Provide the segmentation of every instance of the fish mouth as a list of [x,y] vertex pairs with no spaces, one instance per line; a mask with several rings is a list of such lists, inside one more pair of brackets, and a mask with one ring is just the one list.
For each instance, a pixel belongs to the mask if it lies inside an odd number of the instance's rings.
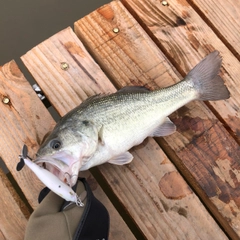
[[37,159],[33,162],[40,166],[44,168],[52,173],[56,176],[63,182],[72,187],[76,184],[78,177],[78,173],[81,166],[81,165],[79,160],[74,158],[72,155],[65,152],[61,152],[59,153],[52,155],[54,156],[37,157]]

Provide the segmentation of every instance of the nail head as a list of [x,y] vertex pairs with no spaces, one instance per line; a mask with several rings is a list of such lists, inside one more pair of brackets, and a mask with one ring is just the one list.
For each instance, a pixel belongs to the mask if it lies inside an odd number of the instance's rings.
[[115,27],[114,29],[113,27],[113,32],[116,33],[120,32],[119,31],[119,28]]
[[163,2],[162,0],[162,5],[164,6],[168,6],[168,2],[164,0]]
[[7,97],[4,97],[2,100],[2,101],[4,104],[8,104],[10,101],[11,100]]
[[61,62],[61,69],[67,71],[65,70],[69,69],[69,64],[65,62]]

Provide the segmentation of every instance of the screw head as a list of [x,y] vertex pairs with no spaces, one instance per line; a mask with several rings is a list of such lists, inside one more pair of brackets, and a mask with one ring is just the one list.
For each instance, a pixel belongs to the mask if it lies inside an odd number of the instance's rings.
[[115,27],[114,29],[113,27],[113,32],[116,33],[118,33],[120,31],[119,28]]
[[7,97],[3,97],[2,101],[4,104],[8,104],[10,101],[11,100]]
[[164,0],[164,1],[161,2],[163,6],[168,6],[168,2]]
[[65,71],[69,69],[69,64],[65,62],[61,62],[61,69]]

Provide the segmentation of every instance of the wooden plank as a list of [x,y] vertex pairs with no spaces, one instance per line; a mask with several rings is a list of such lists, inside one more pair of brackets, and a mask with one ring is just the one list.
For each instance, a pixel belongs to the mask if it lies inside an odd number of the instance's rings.
[[0,167],[0,192],[1,190],[0,199],[0,210],[1,208],[0,215],[0,239],[9,240],[22,240],[24,237],[25,228],[27,223],[27,220],[24,214],[20,208],[19,202],[20,204],[21,202],[21,207],[25,209],[25,214],[29,215],[28,211],[24,207],[21,201],[16,193],[14,193],[13,186],[12,188],[11,184],[4,173]]
[[[16,172],[16,166],[19,161],[18,155],[20,154],[23,144],[27,145],[29,149],[29,155],[34,158],[40,142],[44,135],[51,130],[55,123],[47,109],[44,106],[18,68],[15,62],[11,61],[2,67],[0,73],[0,100],[1,98],[0,124],[4,127],[0,133],[0,145],[1,143],[0,155],[16,180],[31,205],[35,209],[38,205],[37,200],[39,192],[44,186],[37,178],[27,167],[22,169],[20,172]],[[100,187],[95,183],[93,191],[95,195],[103,204],[107,206],[111,218],[116,220],[110,224],[110,236],[116,236],[120,239],[135,239],[133,235]],[[86,171],[85,175],[94,183],[94,179],[90,173]],[[4,104],[2,100],[6,97],[11,100],[8,104]]]
[[239,59],[240,57],[240,45],[239,41],[240,35],[240,2],[233,0],[220,1],[214,0],[210,1],[202,0],[190,0],[189,3],[200,15],[214,31],[222,40],[227,46]]
[[[189,104],[175,113],[171,118],[178,126],[177,133],[166,138],[168,153],[175,154],[173,158],[188,179],[217,218],[232,237],[236,237],[236,234],[240,234],[239,229],[239,219],[237,214],[239,206],[238,198],[240,189],[238,183],[234,186],[228,184],[229,175],[223,167],[219,168],[218,159],[228,159],[230,168],[233,173],[239,171],[239,155],[233,153],[239,153],[239,146],[218,120],[204,104],[196,102]],[[88,16],[75,23],[75,29],[76,33],[85,44],[97,60],[106,73],[110,75],[114,82],[118,86],[122,86],[130,84],[145,85],[153,89],[157,86],[164,87],[178,81],[179,74],[175,74],[176,70],[172,69],[172,65],[166,60],[166,56],[157,48],[155,44],[149,41],[149,37],[137,23],[127,14],[125,9],[121,7],[119,2],[114,2],[109,5],[104,6]],[[175,14],[173,20],[168,10],[158,2],[154,1],[127,1],[128,4],[134,3],[131,9],[139,13],[139,22],[146,21],[154,30],[162,27],[165,32],[174,31],[182,22]],[[176,54],[171,59],[176,58],[175,64],[181,69],[184,64],[180,61],[176,50],[181,41],[187,46],[187,42],[185,38],[181,39],[181,35],[170,38],[166,33],[161,43],[170,42],[168,51]],[[221,134],[229,144],[230,148],[225,148],[225,144],[219,139],[216,143],[217,149],[223,149],[220,153],[215,151],[210,138],[206,139],[208,148],[202,148],[204,137],[208,130],[211,129],[211,134]],[[222,115],[221,109],[222,105],[228,107],[236,116],[238,107],[236,104],[236,111],[232,108],[234,99],[229,101],[224,101],[217,103],[212,103],[212,105],[218,104],[218,112]],[[199,159],[195,159],[194,164],[188,153],[193,147],[196,149],[201,149],[203,158]],[[233,201],[236,206],[231,213],[232,205],[229,201],[224,201],[219,192],[227,199]],[[231,74],[225,79],[231,91],[233,82],[227,80],[233,78]],[[222,179],[216,173],[216,169],[224,173]],[[118,33],[112,32],[113,28],[120,28]],[[230,52],[228,52],[231,60],[237,65]],[[178,27],[178,32],[185,32],[185,29]],[[190,59],[191,54],[185,54],[185,59]],[[198,138],[203,140],[199,144],[195,144]],[[208,185],[215,186],[210,192]],[[214,39],[215,42],[220,46],[219,39]],[[231,177],[238,182],[235,174]],[[196,169],[204,173],[199,175]],[[218,205],[214,198],[219,200]],[[178,59],[181,66],[177,65]],[[185,65],[190,63],[185,60]],[[204,28],[203,23],[200,28]],[[202,49],[201,44],[198,48]],[[180,56],[185,53],[182,51]],[[172,47],[170,51],[170,43]]]
[[[153,139],[148,139],[142,145],[135,148],[132,152],[135,158],[131,164],[124,166],[117,166],[105,164],[97,169],[99,173],[125,210],[142,232],[144,237],[148,239],[204,239],[211,238],[226,239],[226,237],[195,195]],[[114,87],[98,66],[91,58],[85,48],[73,32],[68,28],[53,36],[37,46],[23,56],[22,60],[46,94],[54,104],[54,107],[62,114],[66,113],[60,102],[56,101],[56,95],[53,91],[60,91],[65,95],[63,97],[72,99],[72,104],[69,110],[77,104],[73,104],[80,101],[85,98],[90,89],[95,89],[94,93],[104,92],[107,93],[115,91]],[[91,29],[100,45],[102,49],[106,54],[102,60],[108,58],[109,50],[105,47],[107,36],[113,39],[115,35],[112,31],[113,26],[109,29],[109,24],[104,20],[103,24],[106,29],[98,28]],[[109,6],[115,7],[114,15],[118,16],[120,22],[124,22],[124,20],[132,22],[134,20],[122,10],[122,5],[118,2],[112,2]],[[62,84],[55,89],[48,88],[45,84],[53,84],[57,80],[51,77],[54,73],[61,77]],[[102,18],[89,22],[92,14],[81,20],[85,24],[92,24],[102,22]],[[66,72],[59,67],[61,61],[65,61],[70,65]],[[126,67],[118,72],[122,75],[125,70],[131,72],[131,68]],[[70,94],[64,89],[69,89],[71,83],[74,93]],[[175,190],[179,188],[180,192],[169,191],[171,188]],[[116,46],[114,50],[118,52],[122,50]],[[46,49],[52,49],[50,55]],[[99,29],[101,38],[96,33]],[[120,63],[117,58],[116,67]],[[86,62],[92,62],[87,67]],[[126,29],[130,29],[128,25],[125,25]],[[55,63],[54,67],[48,68],[49,64],[52,67]],[[93,13],[98,15],[98,11]]]

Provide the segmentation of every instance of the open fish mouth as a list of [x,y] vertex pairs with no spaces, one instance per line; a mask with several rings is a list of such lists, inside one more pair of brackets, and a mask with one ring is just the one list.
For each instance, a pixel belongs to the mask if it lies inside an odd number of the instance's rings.
[[40,166],[44,168],[52,173],[56,176],[63,182],[70,186],[70,187],[74,186],[77,181],[79,169],[78,164],[79,161],[74,161],[74,159],[69,160],[69,156],[68,154],[68,158],[62,158],[62,156],[57,156],[53,155],[55,156],[51,156],[40,158],[42,157],[38,158],[33,162]]
[[33,162],[35,163],[54,174],[56,176],[62,181],[68,184],[68,179],[63,176],[67,175],[71,175],[67,172],[69,171],[67,169],[66,172],[62,170],[61,169],[58,165],[59,164],[55,164],[56,160],[54,159],[37,159],[37,160]]

